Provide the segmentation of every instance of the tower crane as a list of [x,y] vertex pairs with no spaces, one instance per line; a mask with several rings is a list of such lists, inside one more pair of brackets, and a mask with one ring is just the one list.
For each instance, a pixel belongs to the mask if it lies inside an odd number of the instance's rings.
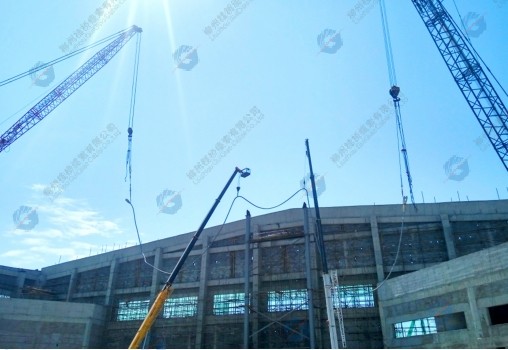
[[[133,26],[119,33],[117,38],[94,55],[54,89],[23,115],[19,120],[0,136],[0,152],[6,149],[16,140],[42,120],[64,101],[74,92],[110,61],[131,38],[136,34],[142,32],[141,27]],[[39,67],[39,69],[44,69],[46,65]]]
[[508,110],[494,88],[476,57],[459,29],[450,15],[439,0],[412,0],[417,10],[461,92],[472,110],[507,171],[508,171]]

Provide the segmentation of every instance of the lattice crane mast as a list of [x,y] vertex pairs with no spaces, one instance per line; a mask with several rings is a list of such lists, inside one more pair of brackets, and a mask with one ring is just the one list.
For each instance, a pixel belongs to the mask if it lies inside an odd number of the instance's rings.
[[110,61],[131,38],[136,34],[142,32],[142,29],[136,26],[132,26],[131,28],[119,33],[117,38],[98,52],[88,60],[27,112],[12,126],[4,133],[0,137],[0,152],[6,149],[16,140],[33,127],[48,115],[74,92]]
[[476,117],[507,171],[508,171],[508,110],[494,88],[461,32],[450,15],[439,0],[411,0],[415,6],[455,81]]

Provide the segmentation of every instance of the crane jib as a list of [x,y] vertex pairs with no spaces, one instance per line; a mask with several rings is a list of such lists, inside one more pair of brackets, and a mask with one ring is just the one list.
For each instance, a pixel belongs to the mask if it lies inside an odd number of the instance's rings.
[[141,28],[133,25],[131,28],[120,33],[116,39],[98,52],[89,59],[67,78],[43,98],[27,112],[5,132],[0,137],[0,153],[11,145],[11,144],[34,126],[48,115],[74,92],[109,62],[134,35],[143,32]]

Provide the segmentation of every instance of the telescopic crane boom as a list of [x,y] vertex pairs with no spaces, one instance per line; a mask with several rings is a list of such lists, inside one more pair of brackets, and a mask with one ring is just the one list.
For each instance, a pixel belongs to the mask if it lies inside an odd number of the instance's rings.
[[16,123],[0,136],[0,152],[6,149],[16,140],[38,123],[49,114],[112,59],[129,40],[136,34],[142,32],[142,29],[136,26],[135,25],[123,32],[112,42],[98,52],[61,83],[20,118]]

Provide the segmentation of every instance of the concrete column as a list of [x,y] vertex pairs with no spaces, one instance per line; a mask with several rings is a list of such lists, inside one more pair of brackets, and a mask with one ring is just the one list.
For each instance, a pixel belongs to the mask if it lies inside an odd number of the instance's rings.
[[154,258],[154,264],[155,268],[153,270],[151,286],[150,293],[150,300],[154,301],[156,297],[159,292],[160,287],[159,286],[162,278],[162,274],[159,270],[161,269],[162,259],[162,248],[158,247],[156,250]]
[[109,276],[107,289],[106,292],[105,305],[111,305],[113,302],[113,297],[115,285],[115,283],[117,272],[118,260],[115,258],[111,263],[110,268],[110,272]]
[[384,274],[384,270],[382,252],[380,241],[379,233],[376,216],[372,215],[370,218],[371,230],[375,259],[376,269],[378,282],[383,281],[385,277]]
[[71,301],[72,295],[75,289],[76,282],[77,278],[77,268],[74,268],[72,272],[71,276],[67,293],[66,300],[67,302]]
[[483,338],[483,331],[482,331],[480,315],[478,309],[474,287],[468,287],[467,290],[468,302],[469,306],[470,318],[467,318],[469,323],[469,319],[472,323],[468,325],[468,329],[472,330],[471,334],[472,334],[471,344],[470,345],[474,348],[478,348],[478,339]]
[[453,239],[453,234],[450,222],[447,214],[441,214],[441,219],[446,246],[448,255],[448,259],[451,260],[457,257]]
[[85,323],[85,331],[83,337],[82,348],[84,349],[88,349],[90,345],[90,338],[93,324],[93,320],[91,319]]
[[[252,247],[253,260],[252,263],[252,293],[253,297],[252,300],[252,306],[254,310],[259,311],[260,284],[260,266],[259,259],[260,255],[259,248],[259,243],[254,243]],[[255,350],[259,348],[259,316],[258,312],[253,312],[252,317],[252,329],[251,334],[255,334],[252,340],[252,346]]]
[[[152,280],[150,290],[150,303],[152,304],[155,300],[159,292],[159,284],[161,273],[159,270],[161,266],[162,247],[156,249],[155,253],[153,266],[154,266],[152,273]],[[143,342],[143,348],[146,348],[150,344],[155,331],[153,326],[147,334]],[[161,319],[163,312],[156,317]]]
[[393,326],[390,324],[386,322],[386,318],[384,310],[384,306],[383,302],[378,300],[378,307],[381,324],[381,329],[383,336],[383,341],[384,347],[385,349],[392,348],[393,336]]
[[199,285],[198,300],[197,320],[196,329],[196,342],[195,344],[196,348],[204,348],[204,333],[203,335],[205,324],[204,326],[205,319],[206,307],[209,299],[207,297],[207,281],[209,265],[208,263],[209,259],[209,251],[208,247],[211,243],[210,236],[205,236],[207,237],[203,237],[203,241],[201,253],[201,269]]
[[24,286],[26,276],[26,272],[24,270],[17,275],[17,287],[14,297],[20,298],[22,293],[22,290]]

